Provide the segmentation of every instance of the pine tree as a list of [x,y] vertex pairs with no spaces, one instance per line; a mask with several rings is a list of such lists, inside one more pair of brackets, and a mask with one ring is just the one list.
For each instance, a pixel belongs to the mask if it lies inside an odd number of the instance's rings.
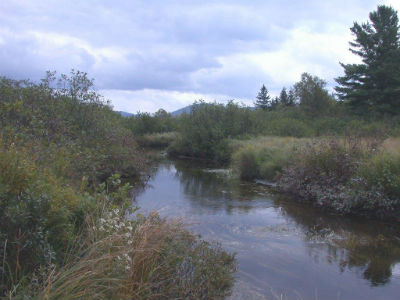
[[277,109],[279,107],[280,103],[280,98],[278,97],[274,97],[271,102],[270,105],[271,110]]
[[295,97],[294,90],[293,89],[290,89],[288,95],[288,106],[293,106],[297,103],[295,101]]
[[254,103],[257,108],[262,108],[260,109],[267,110],[270,106],[270,96],[267,89],[264,84],[263,84],[256,98],[257,99]]
[[391,7],[382,5],[377,7],[377,11],[371,12],[369,16],[370,22],[359,24],[355,22],[353,26],[350,30],[355,36],[355,41],[350,43],[350,51],[363,59],[361,64],[340,64],[344,69],[345,75],[336,79],[339,85],[335,88],[340,98],[346,101],[356,110],[364,113],[370,111],[377,111],[385,113],[400,113],[400,44],[399,23],[397,12]]
[[284,106],[288,106],[290,105],[289,101],[289,97],[286,91],[286,89],[287,88],[283,87],[280,93],[279,99],[281,104]]

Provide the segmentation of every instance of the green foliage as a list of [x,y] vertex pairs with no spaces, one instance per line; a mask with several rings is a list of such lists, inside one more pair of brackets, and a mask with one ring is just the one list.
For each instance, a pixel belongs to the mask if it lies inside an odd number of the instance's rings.
[[313,116],[317,116],[325,113],[329,108],[330,104],[334,101],[325,88],[326,82],[316,76],[312,76],[306,72],[301,75],[301,80],[294,85],[294,94],[299,104],[302,108]]
[[379,191],[383,195],[389,199],[395,199],[399,202],[400,188],[400,153],[377,153],[357,170],[358,176],[363,179],[364,188]]
[[279,178],[279,185],[282,190],[295,194],[299,198],[311,201],[320,206],[330,208],[342,213],[350,213],[365,212],[379,216],[391,216],[398,218],[396,211],[400,204],[399,192],[400,182],[400,162],[398,153],[388,153],[378,148],[379,140],[363,139],[351,137],[344,139],[321,140],[313,143],[295,153],[290,164],[284,169]]
[[173,155],[182,155],[210,159],[222,162],[226,162],[231,157],[226,138],[247,133],[250,128],[249,109],[240,108],[239,105],[232,102],[225,106],[221,104],[211,104],[200,101],[194,104],[191,114],[183,115],[180,121],[180,130],[181,136],[176,142],[172,144],[169,152]]
[[[72,70],[71,76],[62,75],[57,81],[54,73],[48,72],[47,77],[37,84],[27,81],[16,81],[5,78],[0,78],[0,281],[0,297],[23,299],[163,299],[178,295],[184,298],[220,298],[227,294],[233,282],[234,258],[217,246],[209,244],[190,234],[179,226],[152,216],[147,221],[140,217],[128,221],[125,216],[133,212],[130,196],[132,185],[122,183],[122,176],[139,177],[146,169],[144,156],[137,149],[132,130],[128,128],[131,123],[113,111],[109,105],[92,89],[93,81],[88,79],[86,73]],[[168,129],[170,116],[159,110],[150,121],[159,120],[157,131]],[[163,142],[175,139],[175,134],[165,135],[154,139]],[[128,259],[137,263],[131,266],[126,264]]]
[[295,99],[294,94],[292,90],[289,91],[289,95],[286,91],[286,89],[287,88],[283,87],[280,93],[279,99],[279,103],[283,106],[291,106],[295,105]]
[[290,163],[293,158],[293,154],[296,148],[300,147],[305,142],[301,139],[268,137],[259,137],[248,140],[240,141],[234,140],[231,142],[233,151],[232,167],[242,180],[252,180],[257,178],[264,179],[271,181],[275,181],[283,169]]
[[389,114],[398,114],[400,110],[400,39],[399,26],[397,12],[391,7],[380,5],[376,11],[370,13],[369,17],[371,22],[360,24],[355,22],[353,26],[350,30],[355,36],[355,42],[350,42],[351,48],[351,52],[361,57],[363,63],[359,64],[341,64],[344,69],[345,75],[336,79],[339,85],[336,89],[340,97],[348,102],[353,109],[361,113],[379,112]]
[[153,115],[148,113],[139,113],[126,119],[126,126],[131,130],[134,135],[140,135],[158,133],[162,133],[174,131],[176,130],[176,124],[173,119],[171,115],[164,110],[160,109],[155,113]]
[[178,139],[179,139],[179,133],[175,132],[166,132],[164,133],[160,133],[146,134],[140,137],[138,137],[138,144],[144,147],[164,149],[168,147]]
[[357,135],[366,137],[373,136],[393,136],[398,134],[398,121],[396,117],[383,119],[364,118],[352,115],[346,111],[346,107],[343,103],[334,101],[323,88],[323,83],[317,78],[312,77],[303,75],[304,82],[297,83],[298,100],[304,103],[297,106],[285,106],[280,104],[273,110],[264,110],[260,109],[254,110],[238,105],[232,101],[227,104],[207,103],[202,102],[195,104],[192,113],[173,119],[178,129],[179,136],[172,143],[169,149],[170,154],[217,160],[223,163],[228,162],[231,156],[231,151],[228,140],[234,138],[240,138],[258,135],[290,137],[341,136],[350,135]]
[[258,108],[262,108],[260,109],[267,110],[271,105],[270,100],[271,98],[265,85],[262,85],[258,94],[256,98],[257,99],[254,104]]
[[252,180],[252,179],[260,177],[259,162],[258,164],[256,153],[253,151],[246,149],[247,150],[242,150],[235,153],[233,160],[235,165],[235,170],[236,168],[239,172],[240,179],[245,180]]
[[61,169],[62,173],[78,180],[83,176],[89,176],[91,181],[101,180],[117,172],[123,174],[136,175],[143,166],[143,159],[137,150],[132,133],[124,127],[123,118],[112,111],[111,107],[93,89],[93,81],[88,79],[86,74],[78,71],[72,71],[70,76],[63,75],[57,80],[54,73],[48,72],[46,78],[42,80],[40,84],[35,84],[28,81],[16,81],[5,78],[0,78],[0,131],[5,144],[14,142],[19,145],[29,145],[32,155],[40,153],[40,160],[42,164],[48,164]]
[[23,276],[42,265],[49,265],[63,260],[66,251],[75,237],[75,233],[78,229],[73,225],[77,222],[80,198],[73,189],[64,184],[46,169],[39,168],[26,151],[13,148],[7,149],[1,149],[0,156],[0,205],[0,257],[7,262],[5,269],[1,269],[2,283],[6,286],[15,283]]
[[267,135],[289,137],[308,137],[314,135],[313,129],[306,123],[304,121],[290,118],[283,118],[278,120],[273,120],[267,124],[267,127],[264,132]]

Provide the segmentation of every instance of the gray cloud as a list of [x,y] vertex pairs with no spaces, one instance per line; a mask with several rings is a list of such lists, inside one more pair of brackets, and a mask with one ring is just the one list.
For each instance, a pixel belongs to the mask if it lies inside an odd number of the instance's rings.
[[[347,48],[347,41],[339,38],[346,34],[353,20],[366,20],[369,11],[373,10],[379,1],[375,0],[303,1],[246,1],[242,0],[202,1],[98,1],[25,1],[12,0],[0,2],[0,74],[17,78],[39,79],[48,69],[66,73],[72,68],[88,72],[90,76],[95,78],[97,87],[109,91],[116,90],[139,91],[146,89],[215,95],[244,99],[253,97],[262,82],[277,93],[283,85],[289,86],[304,70],[324,77],[330,82],[339,73],[338,61],[343,59],[346,50],[337,50],[340,44],[343,49]],[[329,45],[327,37],[337,38]]]

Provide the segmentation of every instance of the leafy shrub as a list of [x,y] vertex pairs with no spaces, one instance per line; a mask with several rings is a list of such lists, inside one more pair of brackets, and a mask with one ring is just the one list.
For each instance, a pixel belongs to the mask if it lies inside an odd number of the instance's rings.
[[387,153],[383,152],[374,155],[357,170],[357,176],[363,179],[365,185],[364,188],[373,189],[378,191],[387,198],[392,199],[400,200],[400,153]]
[[153,114],[145,113],[139,113],[130,117],[125,120],[126,126],[131,130],[134,135],[138,136],[146,134],[161,133],[170,132],[176,130],[176,123],[170,114],[161,108],[160,110]]
[[233,282],[234,258],[216,246],[211,245],[190,234],[179,225],[153,216],[129,221],[125,217],[132,212],[130,198],[131,185],[122,183],[121,176],[136,176],[137,180],[146,169],[144,156],[138,150],[131,129],[127,128],[127,122],[108,105],[92,88],[93,82],[87,78],[86,73],[72,71],[71,76],[62,75],[56,82],[55,73],[51,73],[39,84],[0,78],[0,262],[0,297],[22,299],[127,299],[163,299],[172,297],[213,299],[225,296]]
[[169,153],[172,155],[184,155],[199,158],[211,159],[216,161],[225,162],[230,159],[230,153],[226,139],[231,134],[230,130],[234,130],[233,127],[229,126],[229,122],[225,123],[226,113],[231,113],[232,109],[227,110],[222,104],[211,104],[200,102],[194,105],[190,114],[182,116],[180,127],[181,138],[170,146]]
[[164,133],[156,133],[143,135],[142,137],[138,138],[138,144],[139,144],[144,147],[157,148],[166,148],[172,144],[175,140],[177,140],[179,134],[176,132],[166,132]]
[[47,265],[62,261],[69,245],[74,240],[77,229],[74,224],[77,220],[78,204],[80,198],[74,190],[64,184],[47,170],[39,168],[23,150],[17,151],[14,147],[10,149],[1,149],[0,154],[0,203],[0,259],[7,262],[4,269],[0,271],[3,280],[2,284],[6,286],[16,282],[21,277],[42,265]]
[[376,141],[357,138],[349,138],[345,139],[337,139],[314,142],[295,154],[293,161],[288,167],[284,169],[279,179],[279,185],[282,190],[292,193],[299,197],[313,202],[320,206],[330,208],[345,213],[353,213],[363,211],[367,211],[376,215],[389,215],[397,209],[400,203],[399,195],[400,161],[397,155],[387,153],[379,149]]
[[[0,77],[0,132],[5,144],[25,145],[31,149],[33,155],[41,153],[40,164],[53,165],[53,158],[57,159],[57,167],[65,165],[62,176],[69,175],[71,179],[79,179],[83,176],[89,176],[91,181],[100,181],[117,172],[126,175],[139,175],[140,171],[144,169],[144,159],[137,149],[135,141],[131,131],[124,127],[124,118],[114,112],[101,95],[95,92],[93,88],[93,80],[87,79],[87,74],[73,70],[70,76],[63,75],[57,80],[54,73],[49,72],[39,85],[28,81],[17,81]],[[58,85],[63,88],[53,88]]]
[[313,135],[313,131],[311,127],[310,127],[304,122],[300,120],[287,118],[282,118],[284,119],[274,120],[269,123],[266,131],[267,135],[277,136],[298,137],[308,137]]

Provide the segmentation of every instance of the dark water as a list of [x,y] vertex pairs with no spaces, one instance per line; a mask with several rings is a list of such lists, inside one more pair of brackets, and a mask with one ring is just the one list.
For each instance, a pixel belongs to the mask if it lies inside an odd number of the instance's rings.
[[147,187],[137,195],[135,200],[141,211],[145,213],[157,209],[162,216],[184,217],[193,232],[200,233],[205,239],[219,241],[226,250],[236,252],[239,265],[236,284],[231,299],[400,299],[400,230],[399,226],[359,218],[338,216],[325,213],[308,205],[294,202],[272,193],[268,188],[260,185],[232,180],[227,170],[221,170],[187,161],[165,161],[157,167]]

